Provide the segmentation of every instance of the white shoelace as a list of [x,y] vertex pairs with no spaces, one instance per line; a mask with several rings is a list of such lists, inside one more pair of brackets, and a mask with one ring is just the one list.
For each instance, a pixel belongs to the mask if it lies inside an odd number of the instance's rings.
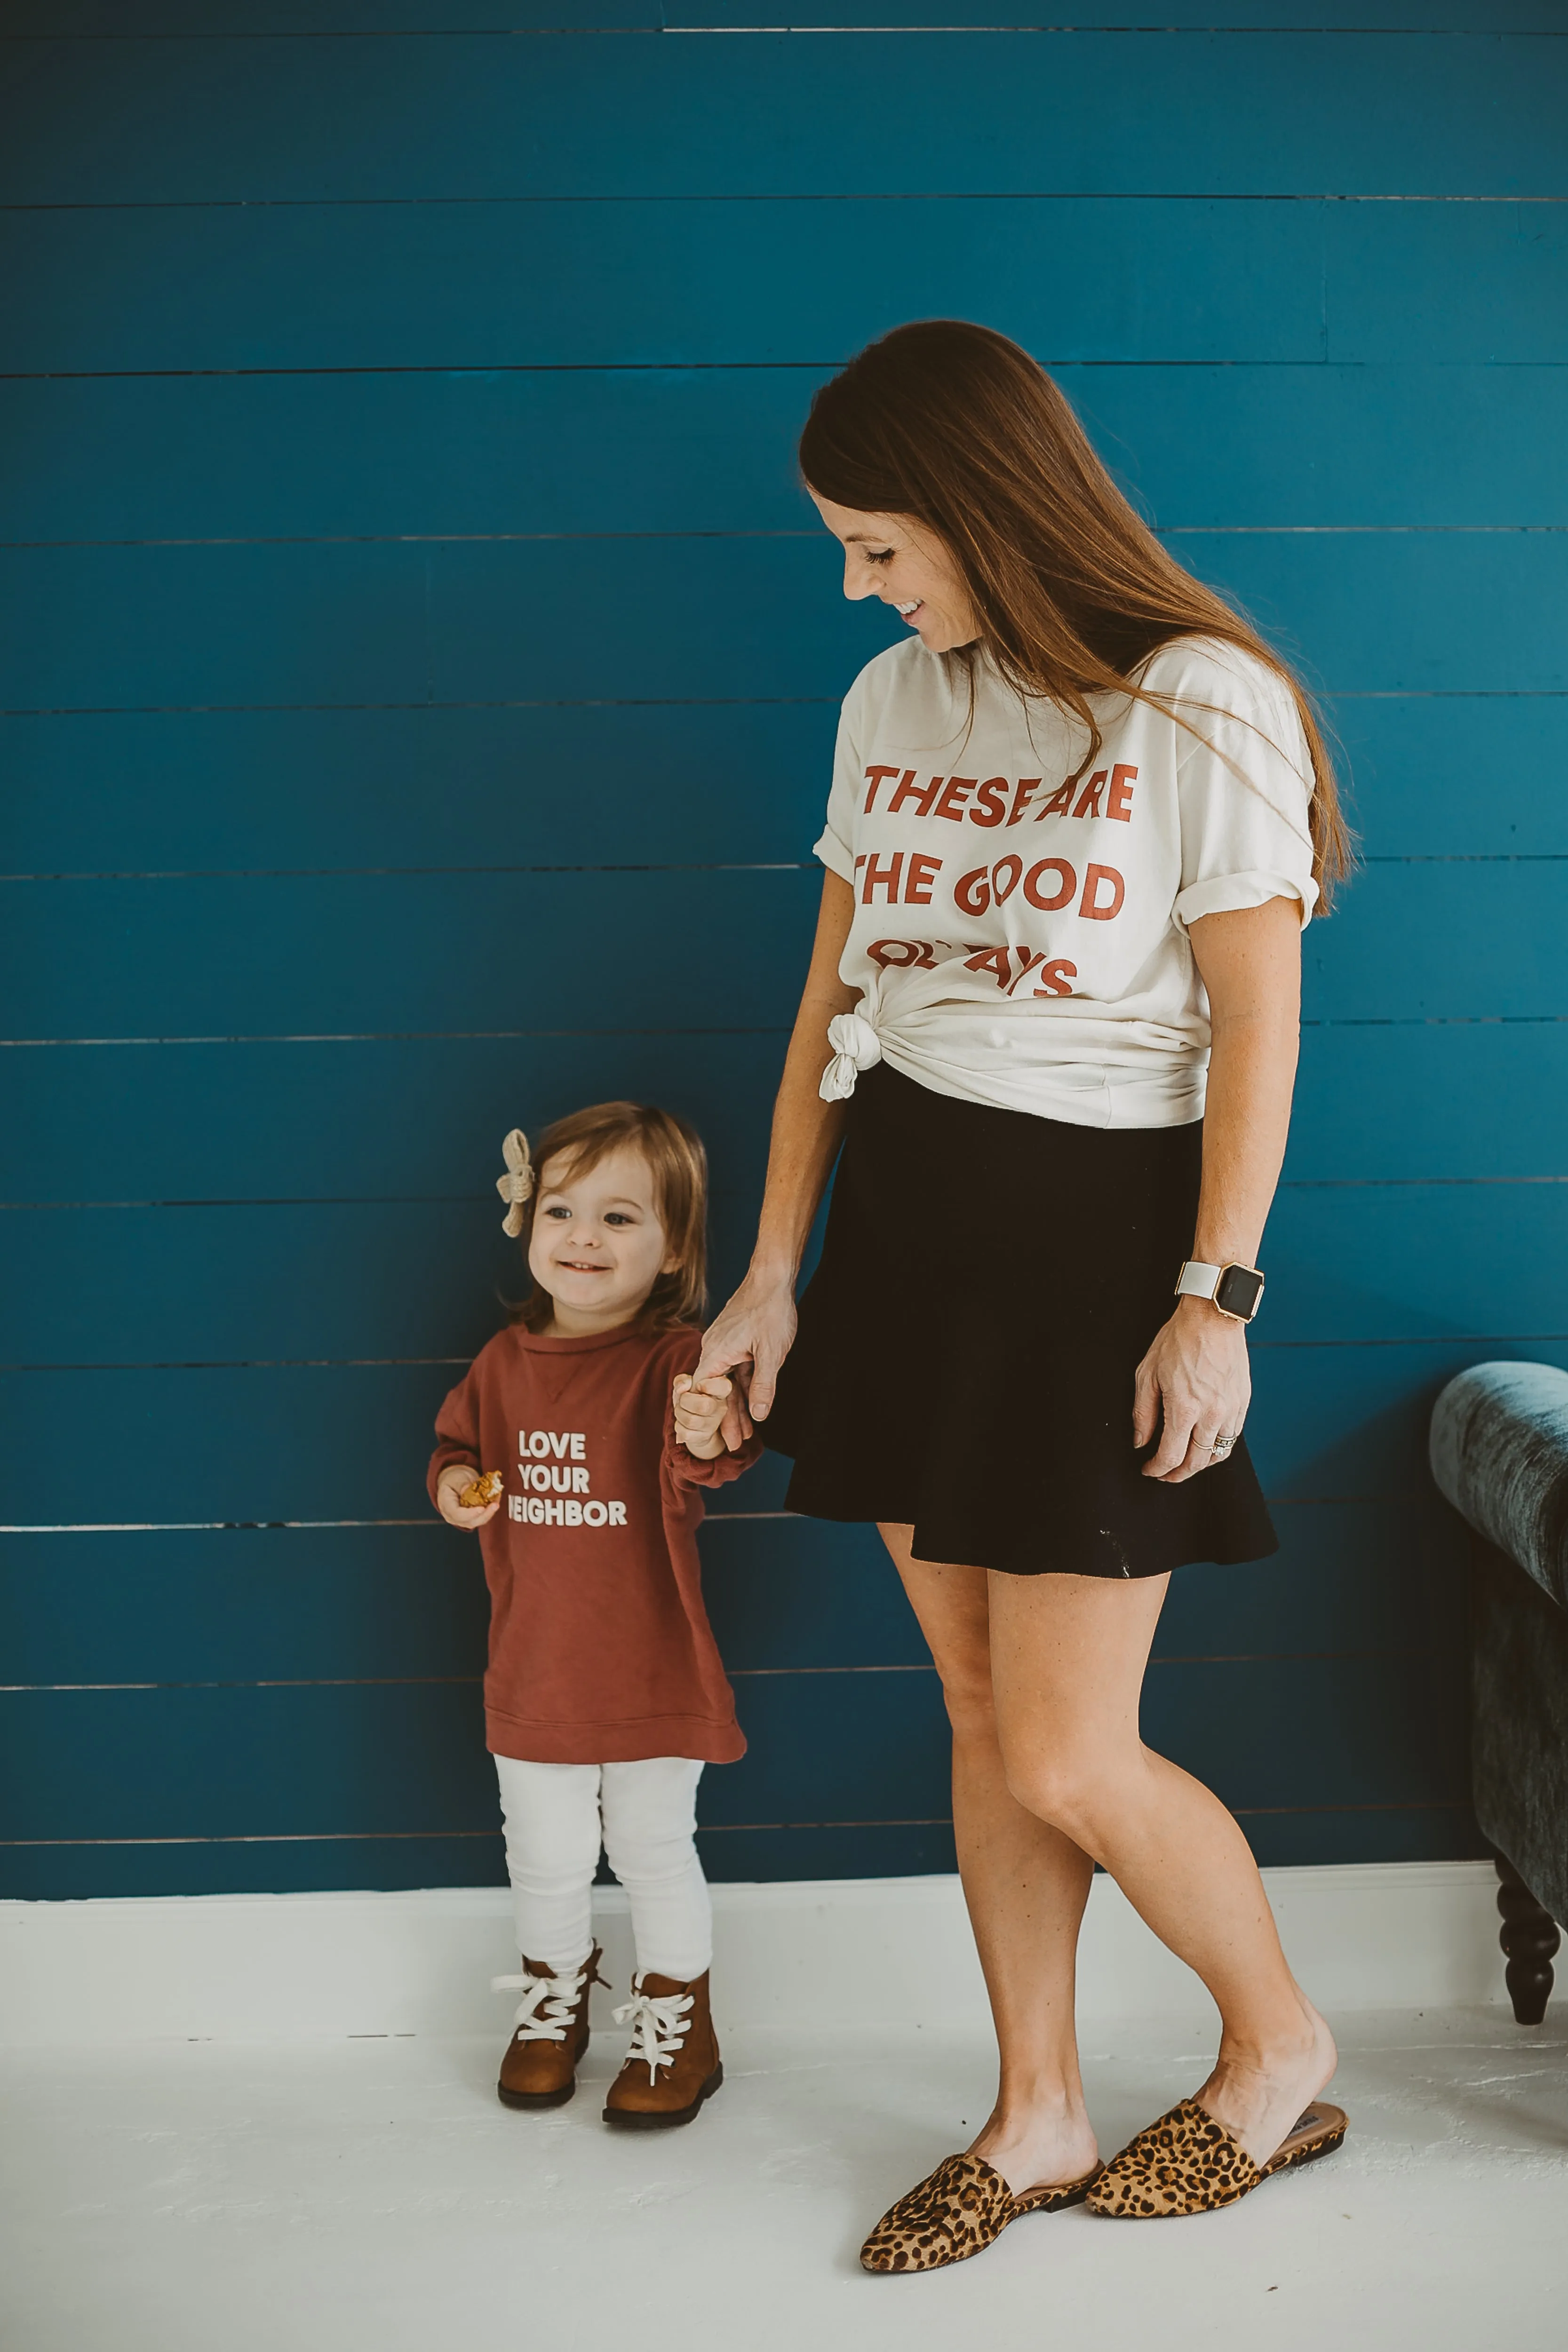
[[514,2014],[515,2040],[563,2042],[573,2023],[574,2010],[588,1977],[588,1962],[574,1975],[537,1976],[528,1973],[496,1976],[490,1981],[492,1990],[520,1990],[523,1996]]
[[640,1979],[635,1979],[632,2000],[616,2007],[612,2014],[616,2024],[633,2023],[633,2035],[627,2061],[647,2063],[652,2084],[659,2066],[672,2064],[689,2032],[693,1999],[692,1995],[653,1996],[643,1990]]

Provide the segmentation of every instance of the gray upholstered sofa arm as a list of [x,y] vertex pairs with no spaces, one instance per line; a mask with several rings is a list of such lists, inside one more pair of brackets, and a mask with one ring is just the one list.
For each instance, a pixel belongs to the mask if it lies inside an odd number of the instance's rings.
[[1568,1609],[1568,1372],[1536,1363],[1494,1362],[1473,1367],[1447,1384],[1434,1407],[1429,1437],[1431,1470],[1442,1493],[1480,1535],[1516,1561],[1560,1606]]
[[1540,2024],[1551,1994],[1560,1919],[1568,1920],[1568,1372],[1536,1363],[1493,1363],[1475,1366],[1449,1382],[1436,1402],[1430,1427],[1430,1462],[1436,1486],[1481,1538],[1471,1557],[1471,1783],[1477,1820],[1496,1857],[1508,1990],[1520,2024]]

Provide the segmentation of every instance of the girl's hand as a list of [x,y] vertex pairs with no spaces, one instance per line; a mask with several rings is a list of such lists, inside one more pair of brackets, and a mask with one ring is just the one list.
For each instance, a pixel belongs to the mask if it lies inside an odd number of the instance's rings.
[[437,1505],[442,1517],[452,1527],[467,1531],[478,1529],[495,1517],[501,1506],[501,1496],[479,1508],[465,1508],[458,1503],[458,1495],[477,1475],[474,1466],[450,1463],[442,1471],[437,1481],[436,1495]]
[[751,1272],[705,1335],[701,1358],[692,1377],[700,1386],[714,1376],[738,1371],[741,1377],[729,1402],[722,1426],[724,1444],[733,1452],[753,1433],[753,1420],[765,1420],[773,1400],[777,1373],[794,1340],[796,1325],[793,1276],[765,1277]]
[[673,1413],[677,1435],[687,1451],[699,1459],[712,1460],[726,1450],[720,1429],[734,1392],[732,1381],[718,1375],[698,1382],[691,1375],[676,1375],[672,1384]]
[[1134,1444],[1142,1449],[1160,1432],[1159,1446],[1142,1468],[1143,1476],[1180,1484],[1230,1455],[1231,1447],[1215,1453],[1213,1441],[1219,1436],[1240,1437],[1250,1399],[1250,1374],[1245,1325],[1221,1314],[1209,1301],[1184,1297],[1155,1338],[1135,1375]]

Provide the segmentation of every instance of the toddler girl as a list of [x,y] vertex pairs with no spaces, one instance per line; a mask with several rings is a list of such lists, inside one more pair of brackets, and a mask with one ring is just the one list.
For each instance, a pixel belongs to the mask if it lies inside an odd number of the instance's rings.
[[723,2078],[709,2007],[711,1905],[693,1841],[696,1789],[704,1763],[736,1760],[745,1746],[702,1601],[696,1540],[703,1486],[721,1484],[750,1465],[760,1442],[727,1454],[719,1432],[730,1382],[692,1383],[704,1290],[706,1163],[701,1142],[683,1120],[659,1109],[612,1101],[557,1121],[540,1140],[537,1182],[520,1130],[506,1138],[505,1231],[521,1237],[534,1289],[510,1327],[490,1340],[440,1409],[427,1484],[438,1511],[454,1527],[479,1529],[492,1606],[485,1697],[488,1745],[496,1759],[522,1975],[495,1980],[522,1992],[497,2088],[508,2106],[552,2107],[569,2100],[589,2037],[588,2000],[601,1955],[591,1936],[591,1889],[602,1844],[629,1897],[637,1967],[631,2000],[614,2014],[633,2026],[632,2050],[607,2098],[605,2122],[640,2129],[689,2123]]

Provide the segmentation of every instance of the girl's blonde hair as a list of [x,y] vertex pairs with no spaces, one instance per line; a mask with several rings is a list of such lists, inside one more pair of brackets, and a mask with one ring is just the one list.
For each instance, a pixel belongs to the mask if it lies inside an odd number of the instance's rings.
[[[553,1123],[542,1135],[531,1157],[540,1178],[552,1160],[567,1160],[575,1176],[583,1176],[620,1148],[637,1150],[652,1175],[655,1202],[675,1268],[658,1276],[637,1321],[643,1327],[662,1329],[701,1322],[706,1304],[707,1159],[701,1140],[686,1120],[659,1108],[615,1100],[584,1108]],[[551,1296],[535,1281],[531,1294],[513,1312],[511,1320],[536,1333],[547,1327],[554,1308]],[[520,1240],[526,1264],[542,1182],[524,1207]]]

